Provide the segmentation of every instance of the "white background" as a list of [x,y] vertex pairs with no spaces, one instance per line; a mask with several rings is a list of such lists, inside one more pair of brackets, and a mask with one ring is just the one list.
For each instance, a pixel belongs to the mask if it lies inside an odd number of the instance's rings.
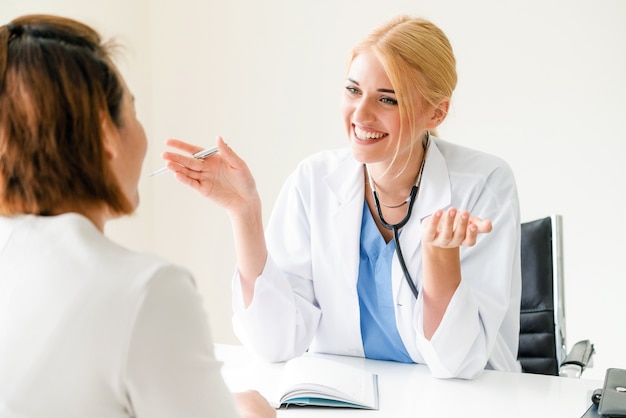
[[346,144],[338,111],[349,48],[369,30],[398,13],[426,17],[438,25],[448,34],[457,57],[459,81],[449,117],[439,131],[442,138],[501,156],[512,166],[518,183],[523,221],[555,213],[564,215],[565,286],[568,344],[588,337],[596,346],[595,366],[584,375],[601,378],[606,367],[626,367],[626,328],[624,324],[626,228],[624,180],[626,169],[626,0],[438,0],[349,0],[283,1],[226,0],[216,1],[108,0],[104,3],[79,0],[0,0],[0,25],[24,13],[53,13],[78,18],[125,45],[118,63],[136,97],[137,110],[151,141],[141,183],[142,203],[135,216],[109,224],[107,235],[130,248],[157,253],[192,270],[205,301],[216,342],[236,343],[231,327],[230,282],[235,263],[229,220],[222,211],[168,175],[148,179],[147,174],[160,166],[164,138],[176,137],[208,147],[219,134],[250,164],[264,203],[264,219],[268,217],[282,182],[300,159],[315,151]]

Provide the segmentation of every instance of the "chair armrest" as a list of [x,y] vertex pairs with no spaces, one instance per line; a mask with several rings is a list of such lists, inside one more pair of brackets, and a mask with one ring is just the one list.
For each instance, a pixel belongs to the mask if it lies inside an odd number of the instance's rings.
[[560,376],[571,377],[575,377],[579,378],[586,367],[590,364],[591,358],[595,351],[593,344],[588,340],[581,340],[574,345],[565,359],[561,364],[559,372]]

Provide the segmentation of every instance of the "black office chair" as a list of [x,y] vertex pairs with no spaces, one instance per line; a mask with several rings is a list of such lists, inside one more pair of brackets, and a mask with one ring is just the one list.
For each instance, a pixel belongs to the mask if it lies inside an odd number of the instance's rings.
[[529,373],[573,377],[580,377],[585,368],[591,365],[591,358],[594,352],[594,347],[589,340],[578,341],[567,355],[563,281],[562,215],[552,215],[544,218],[522,223],[521,228],[521,246],[522,290],[520,324],[520,334],[518,358],[524,372]]

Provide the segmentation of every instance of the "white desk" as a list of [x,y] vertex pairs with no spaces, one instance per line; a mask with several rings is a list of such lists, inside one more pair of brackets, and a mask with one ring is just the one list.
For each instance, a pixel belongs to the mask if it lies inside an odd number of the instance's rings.
[[[590,404],[591,391],[602,386],[603,381],[526,374],[485,371],[476,380],[445,379],[434,379],[425,365],[406,364],[349,357],[320,355],[324,357],[331,357],[378,374],[380,411],[334,408],[293,407],[278,410],[278,417],[379,417],[407,418],[454,417],[505,417],[510,418],[520,417],[580,418]],[[227,384],[232,391],[256,389],[268,398],[275,398],[275,386],[279,379],[283,364],[265,362],[253,356],[241,346],[217,344],[216,355],[224,364],[222,371]]]

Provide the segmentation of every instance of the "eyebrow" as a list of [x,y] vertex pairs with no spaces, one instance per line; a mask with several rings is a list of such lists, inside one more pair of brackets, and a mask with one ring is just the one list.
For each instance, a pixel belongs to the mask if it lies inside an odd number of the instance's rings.
[[[384,93],[395,94],[395,91],[392,89],[387,89],[381,88],[376,90],[377,92]],[[347,80],[357,85],[357,86],[361,86],[360,85],[357,81],[350,78],[347,78]]]

